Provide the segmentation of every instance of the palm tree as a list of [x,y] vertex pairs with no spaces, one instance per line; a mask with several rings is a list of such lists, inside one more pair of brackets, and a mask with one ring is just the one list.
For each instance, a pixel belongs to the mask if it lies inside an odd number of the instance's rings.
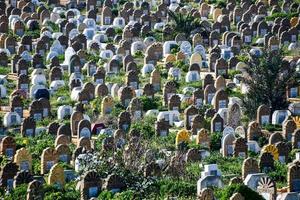
[[176,13],[172,11],[169,10],[168,13],[171,25],[173,26],[175,34],[176,33],[183,33],[187,36],[185,37],[189,37],[192,31],[196,29],[198,29],[201,31],[199,32],[204,31],[208,29],[208,27],[204,27],[200,22],[202,21],[199,19],[194,18],[191,13],[189,13],[186,15],[185,15],[181,13]]

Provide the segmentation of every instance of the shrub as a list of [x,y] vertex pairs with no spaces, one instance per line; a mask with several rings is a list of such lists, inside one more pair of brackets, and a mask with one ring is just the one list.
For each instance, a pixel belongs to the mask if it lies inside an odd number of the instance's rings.
[[211,136],[211,145],[210,145],[212,150],[218,151],[221,147],[221,145],[222,133],[218,132],[214,132],[216,133],[212,133]]
[[226,200],[230,199],[231,196],[235,193],[240,193],[245,199],[246,200],[264,200],[264,198],[256,192],[251,189],[245,185],[233,184],[228,186],[227,186],[218,194],[217,192],[216,194],[220,200]]

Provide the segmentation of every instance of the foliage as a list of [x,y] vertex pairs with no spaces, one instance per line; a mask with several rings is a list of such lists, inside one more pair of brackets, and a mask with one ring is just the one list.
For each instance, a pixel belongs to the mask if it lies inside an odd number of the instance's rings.
[[143,58],[144,56],[143,52],[141,51],[137,51],[136,53],[135,51],[134,58]]
[[229,70],[228,71],[228,77],[229,79],[233,79],[235,75],[242,73],[238,70],[235,70],[231,69]]
[[277,18],[285,18],[290,19],[294,17],[297,17],[299,13],[295,12],[288,13],[278,12],[280,13],[275,13],[271,15],[266,17],[267,22],[268,21],[272,21],[276,19]]
[[115,105],[112,110],[111,115],[116,117],[125,109],[123,105],[118,101],[119,102],[115,102],[115,104],[113,105]]
[[150,116],[145,116],[142,121],[137,121],[133,124],[132,125],[132,129],[136,129],[140,131],[141,135],[145,138],[150,138],[154,136],[155,135],[155,131],[154,126],[156,119],[156,117]]
[[179,60],[175,62],[175,67],[179,68],[180,69],[185,72],[188,72],[189,69],[189,65],[187,64],[182,60]]
[[259,200],[264,200],[264,198],[256,192],[251,189],[245,185],[241,184],[231,184],[233,185],[225,186],[225,187],[220,193],[216,193],[217,198],[220,200],[226,200],[230,199],[231,196],[235,193],[240,193],[245,199],[246,200],[254,200],[252,199]]
[[9,162],[9,158],[8,157],[4,155],[0,155],[0,166],[3,166]]
[[208,27],[204,27],[200,22],[200,20],[199,20],[194,17],[193,16],[191,12],[190,12],[186,15],[183,14],[179,12],[177,13],[174,12],[169,10],[168,13],[169,16],[171,20],[171,24],[174,28],[174,33],[181,33],[185,34],[186,37],[189,37],[191,32],[196,29],[199,29],[201,33],[203,31],[204,31],[209,28]]
[[51,27],[54,33],[55,32],[59,32],[59,28],[58,24],[56,24],[53,22],[49,20],[47,21],[47,25]]
[[266,124],[268,125],[264,125],[263,128],[264,129],[265,129],[271,132],[277,131],[281,131],[282,130],[282,126],[277,124],[276,125],[270,124]]
[[287,183],[287,178],[288,166],[284,163],[279,162],[281,161],[275,161],[275,170],[270,171],[267,173],[270,178],[276,182],[278,188],[286,185]]
[[179,45],[173,45],[175,46],[171,47],[171,53],[174,54],[178,53],[180,50],[180,49]]
[[[11,191],[10,192],[4,199],[7,200],[25,199],[26,199],[27,189],[27,184],[23,184],[21,185],[20,185],[15,188]],[[1,191],[0,193],[1,195]]]
[[168,178],[157,181],[154,185],[156,197],[175,197],[173,196],[182,197],[193,197],[196,192],[196,188],[194,183],[184,182],[186,181],[181,180],[177,180],[167,179]]
[[287,108],[288,104],[286,100],[286,88],[294,84],[296,79],[296,74],[294,68],[284,64],[283,59],[283,51],[268,51],[260,57],[253,57],[246,63],[248,67],[245,68],[247,74],[243,80],[248,87],[248,92],[243,100],[244,105],[246,109],[246,113],[249,117],[254,118],[257,109],[260,105],[265,104],[270,106],[272,111]]
[[87,54],[87,60],[90,61],[95,62],[93,63],[98,63],[99,59],[100,59],[99,55],[89,54]]
[[258,143],[260,147],[262,147],[266,145],[267,143],[268,145],[268,139],[264,137],[259,137],[258,139]]
[[149,98],[146,96],[141,96],[140,99],[142,102],[143,107],[143,111],[145,111],[145,112],[152,109],[160,109],[158,108],[162,107],[162,105],[161,98],[157,97],[154,97],[154,99]]
[[237,98],[243,99],[244,95],[241,93],[240,89],[236,89],[238,88],[234,89],[227,88],[225,89],[226,93],[230,96],[228,97],[239,97]]
[[79,196],[80,198],[80,193],[77,189],[76,191],[76,184],[75,182],[71,182],[69,183],[68,183],[62,188],[55,185],[44,185],[43,191],[45,196],[44,197],[45,200],[50,200],[54,199],[61,200],[74,200],[78,199]]
[[[206,157],[203,162],[203,164],[217,164],[219,168],[223,174],[222,175],[225,181],[229,181],[230,177],[226,180],[226,175],[227,177],[232,176],[240,176],[241,174],[242,165],[243,159],[239,157],[223,157],[221,153],[216,152],[212,152],[210,156]],[[231,163],[235,163],[234,165]]]
[[11,72],[9,71],[12,70],[8,67],[0,66],[0,74],[5,75]]
[[216,133],[211,133],[211,145],[210,145],[212,150],[218,151],[221,147],[221,145],[222,133],[220,132],[214,132]]
[[217,8],[222,8],[226,7],[227,3],[227,1],[225,0],[208,0],[209,5],[210,4],[214,4]]
[[32,31],[28,31],[27,30],[26,35],[30,36],[35,39],[40,37],[40,30],[39,29],[37,30]]

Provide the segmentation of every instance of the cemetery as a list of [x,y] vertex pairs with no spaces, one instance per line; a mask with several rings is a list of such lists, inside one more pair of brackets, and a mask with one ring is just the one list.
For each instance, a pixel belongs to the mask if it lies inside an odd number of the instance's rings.
[[300,200],[300,0],[58,0],[0,0],[0,200],[53,200],[126,199],[257,200]]

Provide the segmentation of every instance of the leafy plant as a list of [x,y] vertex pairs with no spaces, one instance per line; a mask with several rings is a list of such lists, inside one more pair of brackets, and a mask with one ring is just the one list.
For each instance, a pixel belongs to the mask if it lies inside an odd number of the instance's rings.
[[240,193],[245,199],[246,200],[264,200],[264,198],[256,192],[251,189],[245,185],[241,184],[231,184],[233,185],[226,186],[220,191],[222,192],[216,193],[217,198],[221,200],[226,200],[230,199],[231,196],[235,193]]
[[295,68],[290,66],[283,61],[283,51],[267,51],[260,57],[251,57],[247,63],[246,72],[243,81],[248,87],[248,91],[243,101],[244,105],[246,109],[246,113],[252,118],[254,118],[257,109],[260,105],[265,104],[270,106],[272,111],[282,109],[287,109],[288,103],[286,97],[286,89],[290,86],[296,83],[296,78]]
[[174,33],[181,33],[185,34],[186,37],[189,37],[191,32],[196,29],[199,29],[200,32],[204,31],[208,29],[208,27],[204,27],[200,22],[200,20],[193,17],[192,13],[190,12],[186,15],[183,14],[179,12],[177,13],[174,12],[169,10],[168,13],[169,16],[171,20],[171,25],[172,25],[174,29]]

